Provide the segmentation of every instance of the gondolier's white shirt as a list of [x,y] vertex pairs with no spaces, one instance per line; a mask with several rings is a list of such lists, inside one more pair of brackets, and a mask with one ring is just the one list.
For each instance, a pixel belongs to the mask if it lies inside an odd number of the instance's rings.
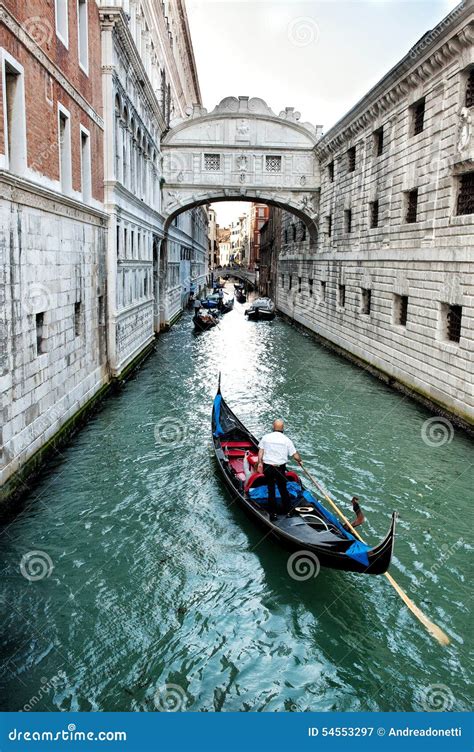
[[289,457],[291,457],[296,451],[294,444],[285,434],[279,431],[275,431],[263,436],[259,444],[259,449],[263,449],[263,463],[278,466],[286,463]]

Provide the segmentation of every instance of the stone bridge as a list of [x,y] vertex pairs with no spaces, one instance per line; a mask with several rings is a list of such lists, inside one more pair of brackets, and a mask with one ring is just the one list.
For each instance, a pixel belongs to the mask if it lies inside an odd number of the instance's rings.
[[167,228],[176,215],[197,205],[221,201],[238,200],[262,202],[288,210],[300,218],[307,226],[310,238],[315,242],[317,238],[320,180],[319,165],[313,149],[321,134],[321,127],[300,122],[300,114],[290,107],[276,115],[261,98],[227,97],[211,112],[200,106],[194,106],[188,117],[174,122],[162,141],[163,173],[163,213]]

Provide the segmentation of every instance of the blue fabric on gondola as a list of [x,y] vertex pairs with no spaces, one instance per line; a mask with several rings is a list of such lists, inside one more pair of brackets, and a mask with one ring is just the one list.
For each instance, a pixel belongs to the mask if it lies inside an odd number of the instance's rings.
[[349,548],[344,552],[349,556],[360,563],[365,566],[369,566],[369,561],[367,552],[371,549],[364,543],[356,539]]
[[221,394],[217,394],[214,400],[214,413],[215,427],[214,436],[218,437],[224,434],[224,432],[220,424],[220,410],[222,398]]
[[306,501],[314,505],[326,519],[336,526],[339,531],[348,539],[353,541],[352,545],[344,553],[366,567],[369,565],[369,561],[367,553],[370,549],[370,546],[358,540],[349,532],[345,529],[337,517],[329,511],[318,501],[313,497],[309,491],[305,490],[302,494]]
[[[265,484],[257,487],[249,489],[249,497],[253,500],[262,503],[268,502],[268,488]],[[291,498],[297,499],[301,494],[301,487],[296,481],[289,481],[287,484],[287,489]],[[278,488],[276,488],[276,498],[278,501],[281,497]]]

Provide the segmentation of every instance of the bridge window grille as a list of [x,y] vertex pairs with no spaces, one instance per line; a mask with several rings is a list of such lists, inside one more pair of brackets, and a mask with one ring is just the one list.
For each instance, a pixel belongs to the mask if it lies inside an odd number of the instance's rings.
[[379,204],[378,200],[373,200],[375,201],[370,202],[370,228],[377,228],[379,225]]
[[374,135],[374,152],[375,156],[379,156],[383,154],[384,141],[383,137],[384,135],[383,131],[383,127],[381,127],[375,131],[373,135]]
[[221,170],[221,158],[219,154],[204,154],[204,169],[207,171],[212,171],[216,172]]
[[331,161],[328,165],[328,176],[329,180],[331,183],[334,182],[334,161]]
[[345,296],[346,290],[345,285],[339,283],[338,288],[338,303],[339,307],[345,307]]
[[366,315],[370,315],[371,311],[371,290],[366,288],[361,288],[361,313]]
[[267,155],[265,158],[265,168],[266,172],[270,172],[277,173],[281,172],[281,168],[282,160],[281,156]]
[[356,168],[356,147],[354,146],[347,150],[347,160],[348,172],[354,172]]
[[474,214],[474,172],[470,172],[460,175],[459,180],[459,189],[456,214],[459,215]]
[[408,191],[406,195],[406,212],[405,221],[408,223],[416,223],[417,219],[418,197],[418,189],[413,189],[415,190]]
[[401,326],[406,326],[407,322],[408,302],[408,296],[395,294],[394,297],[394,323]]
[[347,233],[351,233],[352,229],[352,210],[348,209],[344,211],[344,218],[345,232]]
[[425,98],[423,98],[414,103],[411,107],[411,121],[412,135],[417,135],[424,130],[425,108]]
[[474,66],[469,71],[467,79],[466,86],[465,106],[468,108],[474,107]]

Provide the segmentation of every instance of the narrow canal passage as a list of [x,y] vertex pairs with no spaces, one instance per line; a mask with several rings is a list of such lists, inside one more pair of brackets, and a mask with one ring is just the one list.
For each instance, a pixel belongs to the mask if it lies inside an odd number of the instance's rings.
[[[472,457],[469,441],[459,430],[442,436],[426,423],[430,414],[280,320],[268,323],[247,322],[238,303],[215,330],[194,337],[189,313],[158,342],[156,352],[118,396],[112,398],[47,470],[16,519],[2,528],[3,594],[1,696],[4,710],[162,710],[164,706],[192,710],[380,710],[467,709],[470,703],[468,685],[468,531],[471,523]],[[267,431],[273,416],[281,416],[310,470],[330,488],[347,513],[351,494],[358,493],[367,518],[363,533],[371,543],[384,537],[394,507],[400,514],[392,573],[422,607],[453,639],[448,649],[438,646],[407,611],[383,577],[370,577],[324,570],[308,581],[294,581],[287,572],[287,555],[263,537],[229,498],[217,474],[210,448],[210,410],[220,369],[224,397],[255,435]],[[37,570],[26,554],[41,551]]]

